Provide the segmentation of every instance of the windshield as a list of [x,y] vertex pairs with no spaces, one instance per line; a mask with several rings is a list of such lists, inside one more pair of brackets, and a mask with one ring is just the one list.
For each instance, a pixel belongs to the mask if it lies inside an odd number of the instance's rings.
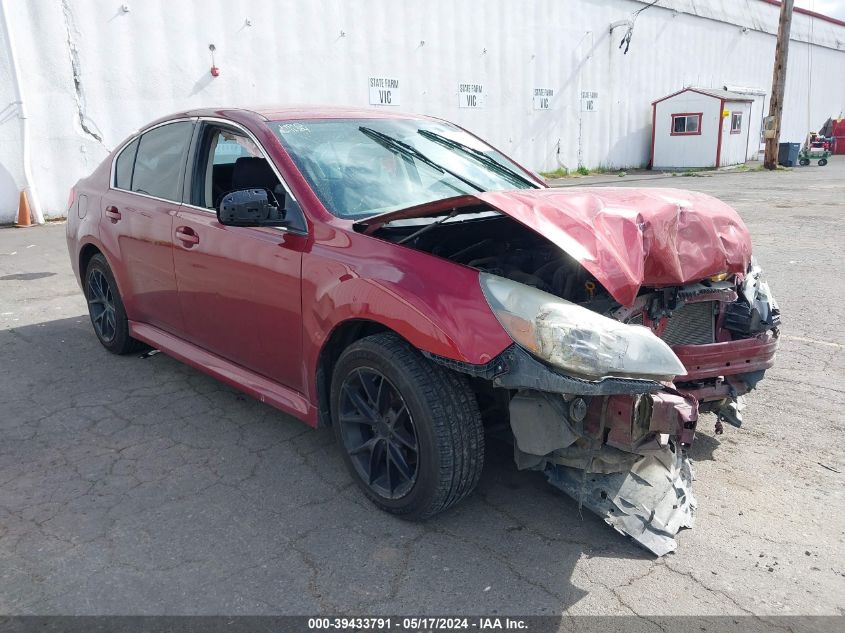
[[461,129],[445,123],[411,119],[324,119],[271,122],[271,127],[326,208],[338,218],[360,219],[441,199],[484,191],[533,188],[539,187],[531,175],[497,151]]

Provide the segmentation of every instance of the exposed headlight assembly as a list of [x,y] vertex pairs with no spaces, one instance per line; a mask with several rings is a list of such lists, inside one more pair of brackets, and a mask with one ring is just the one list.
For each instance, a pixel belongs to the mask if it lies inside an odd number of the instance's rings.
[[670,348],[649,329],[642,326],[624,324],[540,290],[495,275],[480,273],[480,281],[483,292],[491,308],[504,328],[518,344],[533,354],[555,366],[573,373],[589,377],[628,376],[668,379],[687,374],[684,366]]

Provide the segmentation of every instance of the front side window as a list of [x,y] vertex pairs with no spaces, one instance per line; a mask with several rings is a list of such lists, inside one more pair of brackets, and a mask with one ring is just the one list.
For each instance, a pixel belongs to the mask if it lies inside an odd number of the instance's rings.
[[259,148],[251,139],[241,132],[226,127],[206,126],[199,167],[200,181],[194,189],[192,204],[206,208],[216,209],[225,195],[234,190],[262,188],[279,203],[283,203],[285,192],[277,176]]
[[531,175],[500,153],[458,127],[444,123],[412,119],[340,119],[277,121],[269,125],[323,204],[331,213],[340,218],[359,219],[459,195],[498,190],[536,188],[540,186]]
[[185,155],[191,138],[192,122],[182,121],[159,126],[140,136],[131,183],[131,191],[174,201],[181,200],[180,181],[185,161]]
[[677,114],[672,114],[672,135],[693,135],[700,134],[701,113],[681,113]]
[[742,126],[742,112],[732,112],[731,117],[731,133],[740,133]]

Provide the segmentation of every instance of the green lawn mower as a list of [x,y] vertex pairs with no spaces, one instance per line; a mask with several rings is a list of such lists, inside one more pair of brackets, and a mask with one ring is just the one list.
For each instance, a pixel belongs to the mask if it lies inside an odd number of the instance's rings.
[[815,133],[810,133],[798,154],[798,162],[800,166],[806,166],[810,165],[811,161],[816,160],[819,166],[824,166],[828,164],[828,159],[832,153],[830,150],[830,141],[826,138]]

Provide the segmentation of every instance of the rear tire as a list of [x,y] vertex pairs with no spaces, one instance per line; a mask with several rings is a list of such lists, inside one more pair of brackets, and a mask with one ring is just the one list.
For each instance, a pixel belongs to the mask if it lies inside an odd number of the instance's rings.
[[828,162],[827,159],[823,159],[825,158],[818,160],[818,165],[824,167],[822,166],[826,166]]
[[483,467],[484,449],[483,427],[475,396],[464,378],[430,361],[394,333],[382,333],[359,340],[345,350],[336,364],[331,385],[331,403],[332,425],[345,462],[353,478],[372,502],[385,511],[413,520],[425,519],[445,510],[470,494],[477,485]]
[[804,166],[808,166],[810,163],[809,159],[804,158],[799,160],[799,165]]
[[145,347],[144,343],[132,338],[129,334],[128,318],[113,275],[104,256],[96,253],[90,260],[85,272],[84,294],[88,302],[89,315],[97,338],[106,349],[115,354],[125,354],[141,350]]

